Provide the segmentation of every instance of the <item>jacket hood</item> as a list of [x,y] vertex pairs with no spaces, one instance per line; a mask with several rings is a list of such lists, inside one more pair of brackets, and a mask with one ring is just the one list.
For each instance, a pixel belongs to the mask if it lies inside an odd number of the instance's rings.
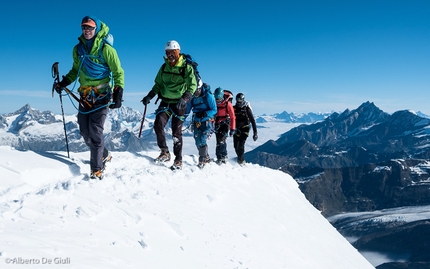
[[89,20],[91,20],[95,22],[96,26],[96,30],[95,34],[96,34],[100,31],[101,27],[101,22],[97,17],[93,16],[85,16],[82,20],[82,24],[80,25],[82,25]]
[[[100,46],[104,37],[109,33],[109,27],[103,22],[97,19],[96,24],[101,26],[97,26],[97,32],[95,33],[93,45],[91,50],[90,54],[95,55],[98,53],[98,49]],[[82,33],[81,36],[78,38],[80,42],[81,42],[85,45],[87,44],[86,40],[83,35]]]

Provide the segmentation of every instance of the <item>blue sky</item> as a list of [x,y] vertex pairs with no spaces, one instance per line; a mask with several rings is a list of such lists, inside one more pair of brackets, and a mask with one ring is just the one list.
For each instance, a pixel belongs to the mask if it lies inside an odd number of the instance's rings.
[[[58,60],[61,75],[67,74],[72,64],[72,49],[81,33],[80,22],[85,15],[94,15],[107,24],[115,39],[114,45],[120,57],[125,73],[125,105],[143,111],[140,101],[152,87],[154,78],[163,61],[165,42],[173,38],[180,43],[183,52],[191,54],[199,63],[199,69],[204,80],[214,89],[219,86],[230,90],[234,93],[243,92],[257,115],[279,113],[283,111],[299,113],[341,111],[355,108],[369,100],[386,112],[408,109],[429,114],[430,64],[430,1],[398,0],[366,1],[312,1],[308,0],[250,1],[233,1],[229,0],[211,1],[76,1],[72,2],[44,0],[40,1],[3,1],[0,5],[0,35],[3,39],[0,43],[0,113],[13,112],[28,103],[35,109],[61,112],[58,97],[52,98],[51,93],[52,82],[51,65]],[[66,97],[63,101],[66,114],[73,114],[77,111]],[[152,102],[148,108],[151,112],[156,108]]]

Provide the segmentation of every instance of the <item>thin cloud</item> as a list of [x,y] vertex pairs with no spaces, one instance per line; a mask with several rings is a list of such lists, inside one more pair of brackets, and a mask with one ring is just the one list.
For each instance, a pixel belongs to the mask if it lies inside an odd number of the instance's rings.
[[47,95],[47,91],[42,91],[24,90],[0,90],[0,95],[15,96],[31,97],[35,97],[48,98],[48,97],[52,98],[52,96],[49,92]]

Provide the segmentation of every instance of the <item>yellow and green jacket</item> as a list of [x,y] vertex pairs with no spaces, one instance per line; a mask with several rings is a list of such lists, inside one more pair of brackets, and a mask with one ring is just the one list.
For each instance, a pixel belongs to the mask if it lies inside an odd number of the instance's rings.
[[84,69],[82,63],[82,57],[79,55],[78,50],[79,43],[83,45],[87,54],[96,57],[90,60],[100,63],[102,62],[97,56],[99,56],[99,49],[103,42],[103,38],[109,33],[109,27],[104,23],[100,21],[101,29],[96,34],[91,51],[88,51],[87,43],[83,35],[78,38],[79,42],[73,49],[73,64],[72,68],[66,76],[68,81],[72,82],[79,78],[80,87],[96,86],[110,82],[112,75],[114,86],[118,86],[124,89],[124,70],[122,69],[120,61],[115,48],[107,44],[103,44],[102,51],[103,57],[105,62],[109,68],[111,73],[106,77],[99,79],[91,78]]

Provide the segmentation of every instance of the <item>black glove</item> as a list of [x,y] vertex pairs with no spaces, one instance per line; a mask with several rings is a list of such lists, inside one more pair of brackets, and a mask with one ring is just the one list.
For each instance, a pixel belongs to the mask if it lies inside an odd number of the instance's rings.
[[58,94],[61,94],[62,89],[66,87],[70,84],[70,81],[64,76],[62,76],[62,80],[58,83],[55,85],[55,89]]
[[116,86],[113,91],[113,94],[112,101],[115,102],[108,107],[112,109],[119,108],[120,108],[122,104],[123,90],[123,88],[119,86]]
[[236,130],[230,130],[229,136],[230,134],[230,136],[234,136],[236,132]]
[[255,133],[253,135],[253,140],[256,141],[258,139],[258,135],[259,134]]
[[59,85],[59,83],[54,82],[53,85],[53,90],[55,89],[56,92],[61,95],[62,91],[62,89]]
[[186,91],[179,100],[176,105],[176,108],[181,111],[186,109],[187,104],[190,99],[191,99],[192,95],[191,96],[190,92]]
[[145,105],[149,104],[151,99],[155,96],[155,92],[151,90],[148,94],[148,95],[144,97],[141,101],[143,104],[144,105]]

